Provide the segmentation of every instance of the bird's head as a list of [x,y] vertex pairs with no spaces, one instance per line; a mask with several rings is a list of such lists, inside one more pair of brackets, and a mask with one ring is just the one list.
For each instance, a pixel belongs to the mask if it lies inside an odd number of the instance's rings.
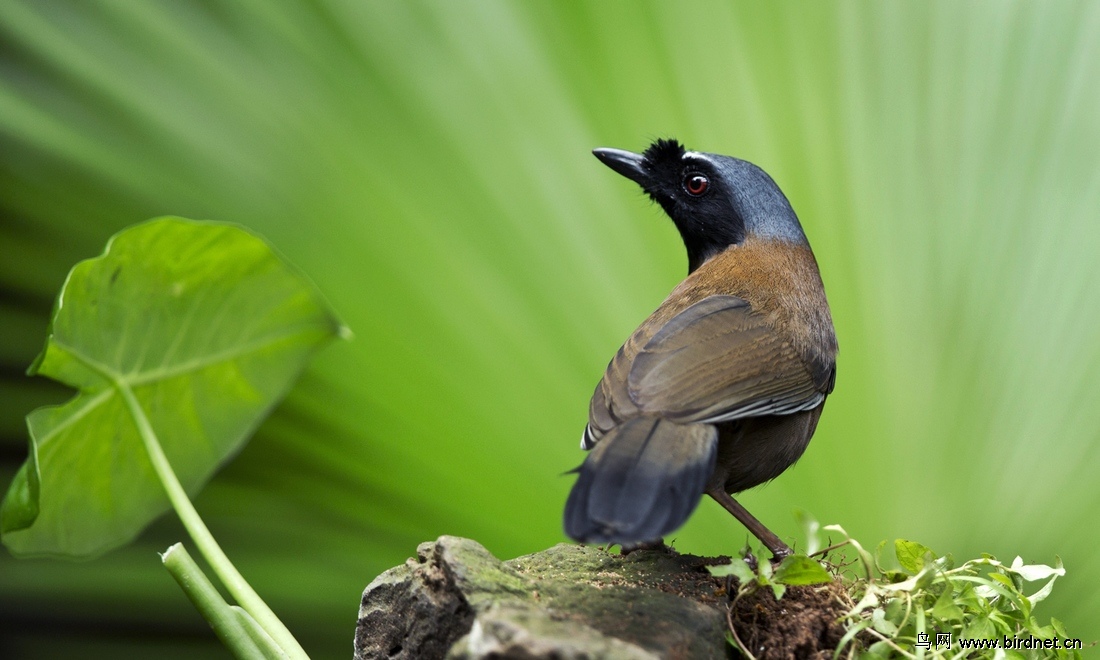
[[789,241],[805,245],[806,239],[798,220],[787,199],[772,179],[763,170],[749,162],[728,156],[690,151],[673,139],[658,139],[641,154],[610,148],[595,148],[594,155],[613,170],[639,184],[650,197],[660,204],[673,221],[682,236],[689,257],[689,273],[728,247],[742,242],[748,237]]

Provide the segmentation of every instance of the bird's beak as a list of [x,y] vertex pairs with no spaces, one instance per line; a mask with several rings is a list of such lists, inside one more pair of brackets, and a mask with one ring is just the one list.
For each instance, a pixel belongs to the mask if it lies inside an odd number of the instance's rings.
[[602,162],[615,171],[645,188],[650,180],[650,174],[644,169],[643,164],[644,159],[642,155],[623,150],[611,148],[598,148],[593,150],[593,154]]

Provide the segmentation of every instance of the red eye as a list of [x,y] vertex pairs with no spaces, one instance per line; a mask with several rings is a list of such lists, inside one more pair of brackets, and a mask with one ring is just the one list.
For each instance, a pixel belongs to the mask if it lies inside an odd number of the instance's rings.
[[705,176],[698,174],[693,174],[685,177],[683,184],[686,191],[693,196],[701,196],[706,192],[709,186],[709,181]]

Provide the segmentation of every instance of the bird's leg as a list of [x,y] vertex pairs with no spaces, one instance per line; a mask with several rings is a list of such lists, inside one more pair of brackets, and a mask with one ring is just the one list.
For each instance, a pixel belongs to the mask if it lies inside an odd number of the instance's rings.
[[773,555],[773,559],[778,560],[793,554],[793,550],[776,535],[767,528],[741,505],[737,502],[727,493],[719,487],[708,490],[707,493],[735,517],[753,534],[761,541]]

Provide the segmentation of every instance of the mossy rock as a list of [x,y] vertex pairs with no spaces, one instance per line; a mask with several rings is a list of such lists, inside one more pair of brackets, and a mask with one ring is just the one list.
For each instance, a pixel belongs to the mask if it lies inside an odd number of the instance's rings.
[[[667,547],[614,554],[602,548],[560,544],[545,551],[501,562],[474,540],[445,536],[417,548],[417,557],[380,575],[364,590],[355,641],[355,658],[432,659],[535,658],[558,659],[605,658],[731,658],[739,655],[727,641],[728,622],[727,578],[714,578],[705,567],[730,561],[728,557],[710,558],[682,555]],[[780,603],[765,589],[739,603],[732,616],[745,641],[760,649],[759,658],[830,658],[841,633],[829,592],[839,585],[821,587],[791,587]]]

